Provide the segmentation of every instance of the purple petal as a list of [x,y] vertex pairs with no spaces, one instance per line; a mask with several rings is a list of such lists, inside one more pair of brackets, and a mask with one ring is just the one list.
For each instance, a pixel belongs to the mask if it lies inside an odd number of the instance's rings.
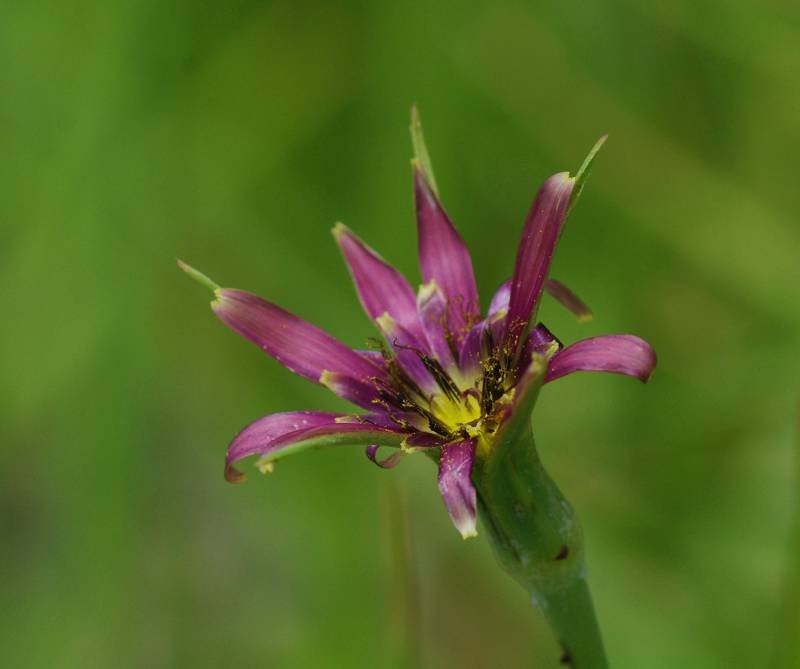
[[481,361],[483,357],[483,351],[485,328],[486,326],[485,321],[481,321],[470,329],[463,341],[459,356],[459,367],[467,377],[480,375],[481,369]]
[[428,422],[418,414],[393,410],[389,412],[384,411],[382,407],[376,406],[373,412],[365,416],[361,415],[358,419],[376,426],[394,431],[398,430],[405,431],[412,436],[418,433],[412,431],[414,430],[428,427]]
[[422,274],[425,282],[436,281],[448,300],[448,321],[452,333],[460,333],[473,321],[479,317],[478,294],[470,255],[464,243],[424,177],[419,167],[415,165],[414,174],[416,207],[419,242],[419,255]]
[[482,371],[481,360],[488,353],[487,346],[487,331],[492,336],[490,340],[496,347],[504,337],[507,312],[511,290],[511,279],[501,285],[494,294],[490,303],[486,319],[473,326],[464,338],[459,355],[459,365],[462,371],[468,376],[474,376]]
[[439,361],[444,368],[452,367],[454,363],[453,353],[450,344],[450,340],[455,344],[455,337],[449,332],[447,320],[447,302],[444,294],[436,283],[433,281],[420,287],[417,299],[417,307],[426,336],[429,349],[434,357]]
[[[490,340],[494,346],[500,344],[505,335],[506,318],[511,290],[511,280],[507,280],[499,287],[493,296],[488,311],[487,318],[473,326],[464,338],[459,355],[459,367],[469,378],[482,372],[481,361],[485,355],[489,353],[487,344]],[[487,339],[487,333],[492,337]]]
[[394,468],[405,455],[405,453],[401,450],[397,450],[387,457],[381,460],[377,459],[377,453],[380,447],[378,444],[372,444],[366,447],[365,453],[370,460],[381,468]]
[[435,380],[422,361],[421,354],[426,354],[422,343],[418,341],[414,335],[399,324],[387,313],[376,319],[376,324],[388,343],[395,352],[398,362],[406,373],[424,392],[429,394],[435,392],[438,387]]
[[539,323],[530,332],[526,340],[520,358],[521,365],[526,365],[530,362],[532,354],[548,357],[553,354],[554,349],[557,350],[563,348],[563,344],[554,336],[544,324]]
[[379,408],[381,399],[378,387],[372,384],[364,383],[347,374],[324,370],[319,379],[320,384],[338,396],[346,399],[357,406],[373,411]]
[[574,293],[564,284],[554,279],[548,279],[545,285],[545,290],[563,306],[577,317],[581,321],[587,321],[592,320],[593,316],[591,309]]
[[637,378],[644,382],[648,381],[656,365],[656,354],[648,343],[637,337],[630,335],[606,335],[578,341],[554,355],[549,364],[546,379],[549,382],[576,371],[597,371],[623,374]]
[[385,359],[383,354],[381,351],[371,350],[356,349],[355,352],[362,357],[379,368],[385,371],[386,367]]
[[496,315],[501,312],[507,312],[510,300],[512,280],[507,280],[499,287],[493,296],[490,303],[487,317],[491,317]]
[[467,334],[461,348],[459,358],[459,366],[467,379],[483,372],[482,360],[500,345],[505,331],[506,321],[504,312],[501,311],[473,326]]
[[255,295],[240,290],[222,289],[217,291],[217,298],[212,304],[212,308],[218,317],[229,327],[254,343],[290,370],[319,384],[323,372],[348,376],[359,391],[353,395],[343,394],[339,396],[366,408],[372,408],[371,399],[378,396],[371,379],[383,376],[384,371],[339,341],[315,326],[287,311]]
[[418,449],[439,448],[443,446],[442,437],[428,432],[415,432],[405,440],[405,445],[407,449],[418,448]]
[[526,220],[518,250],[513,279],[507,320],[508,324],[506,339],[512,350],[516,351],[522,334],[535,313],[546,279],[553,253],[565,219],[574,181],[566,172],[551,176],[539,190]]
[[254,421],[237,434],[228,447],[226,462],[231,463],[257,453],[262,454],[269,452],[269,446],[277,438],[286,434],[312,428],[333,424],[339,419],[345,419],[348,414],[310,411],[297,411],[272,414]]
[[235,478],[239,472],[232,468],[233,463],[246,457],[257,454],[263,456],[259,464],[265,466],[288,455],[308,448],[345,443],[356,444],[378,444],[399,446],[407,433],[372,424],[369,416],[355,417],[342,414],[322,412],[288,412],[269,415],[253,422],[241,431],[229,445],[226,460],[226,477]]
[[442,447],[439,461],[438,480],[439,488],[451,519],[463,538],[469,538],[477,535],[476,526],[476,492],[471,479],[476,445],[474,439],[446,444]]
[[338,223],[333,231],[351,275],[361,302],[368,316],[373,320],[386,313],[423,343],[425,339],[417,310],[416,295],[405,277],[387,263],[372,249],[365,244],[344,225]]

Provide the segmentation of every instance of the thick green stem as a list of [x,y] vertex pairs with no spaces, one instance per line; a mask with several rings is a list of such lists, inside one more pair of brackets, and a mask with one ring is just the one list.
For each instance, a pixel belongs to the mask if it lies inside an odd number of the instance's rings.
[[520,433],[515,442],[495,451],[475,476],[479,497],[480,514],[490,534],[495,553],[503,567],[529,592],[533,601],[545,615],[562,648],[562,663],[575,669],[607,669],[608,665],[587,584],[582,532],[572,508],[543,468],[536,452],[532,433],[529,427]]

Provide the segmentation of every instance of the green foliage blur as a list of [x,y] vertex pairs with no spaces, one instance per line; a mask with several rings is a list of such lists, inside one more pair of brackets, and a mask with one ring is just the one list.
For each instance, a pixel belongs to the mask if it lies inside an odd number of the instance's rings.
[[359,347],[372,334],[328,230],[341,219],[417,283],[408,128],[409,105],[418,102],[443,200],[472,250],[483,300],[511,273],[521,223],[538,185],[553,172],[576,169],[599,135],[610,134],[560,244],[552,271],[595,309],[595,321],[581,325],[546,297],[542,318],[565,342],[602,333],[638,333],[657,348],[660,366],[648,387],[613,375],[574,375],[544,389],[533,419],[541,456],[583,519],[593,595],[615,669],[700,669],[798,666],[798,565],[795,545],[800,249],[798,168],[800,89],[800,10],[787,0],[564,3],[479,0],[473,3],[167,1],[51,2],[0,4],[0,271],[4,317],[0,334],[0,665],[13,668],[484,668],[556,667],[559,653],[541,615],[496,564],[484,539],[463,541],[449,523],[427,458],[408,458],[395,471],[378,470],[354,447],[303,454],[236,487],[222,480],[224,447],[241,426],[278,410],[343,408],[336,398],[291,374],[220,324],[208,309],[209,294],[174,268],[180,256],[224,285],[256,291]]

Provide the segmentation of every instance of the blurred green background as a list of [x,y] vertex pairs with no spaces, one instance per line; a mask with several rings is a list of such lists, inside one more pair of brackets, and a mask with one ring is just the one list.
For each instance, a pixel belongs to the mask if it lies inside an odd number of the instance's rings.
[[[541,616],[496,565],[484,539],[464,542],[448,522],[428,459],[412,457],[390,473],[368,463],[359,447],[319,451],[282,462],[274,475],[231,487],[221,477],[226,441],[251,419],[279,410],[343,407],[337,399],[291,374],[219,324],[207,308],[209,295],[174,268],[179,255],[224,284],[259,292],[359,347],[371,333],[329,232],[336,219],[344,221],[417,282],[407,126],[410,103],[420,106],[443,200],[471,248],[484,301],[510,273],[522,220],[539,183],[556,171],[576,168],[599,135],[611,135],[559,247],[553,270],[595,309],[595,321],[581,326],[548,298],[542,317],[564,341],[610,332],[634,332],[654,344],[661,362],[649,387],[608,375],[576,375],[545,388],[534,417],[541,455],[585,522],[591,584],[612,663],[618,669],[794,667],[790,645],[798,640],[797,558],[793,548],[800,280],[797,177],[800,142],[800,10],[787,0],[566,3],[486,0],[466,3],[295,2],[10,2],[0,5],[0,273],[4,308],[0,342],[0,643],[5,668],[393,667],[411,638],[425,668],[554,667],[559,654]],[[406,521],[410,538],[410,574],[396,561],[392,538]]]

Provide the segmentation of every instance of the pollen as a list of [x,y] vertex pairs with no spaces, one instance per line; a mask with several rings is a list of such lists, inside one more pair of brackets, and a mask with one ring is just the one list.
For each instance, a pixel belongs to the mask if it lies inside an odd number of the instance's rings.
[[431,412],[452,434],[456,434],[465,432],[470,433],[476,431],[481,417],[481,406],[477,399],[471,394],[467,394],[454,399],[443,393],[433,397],[431,401]]

